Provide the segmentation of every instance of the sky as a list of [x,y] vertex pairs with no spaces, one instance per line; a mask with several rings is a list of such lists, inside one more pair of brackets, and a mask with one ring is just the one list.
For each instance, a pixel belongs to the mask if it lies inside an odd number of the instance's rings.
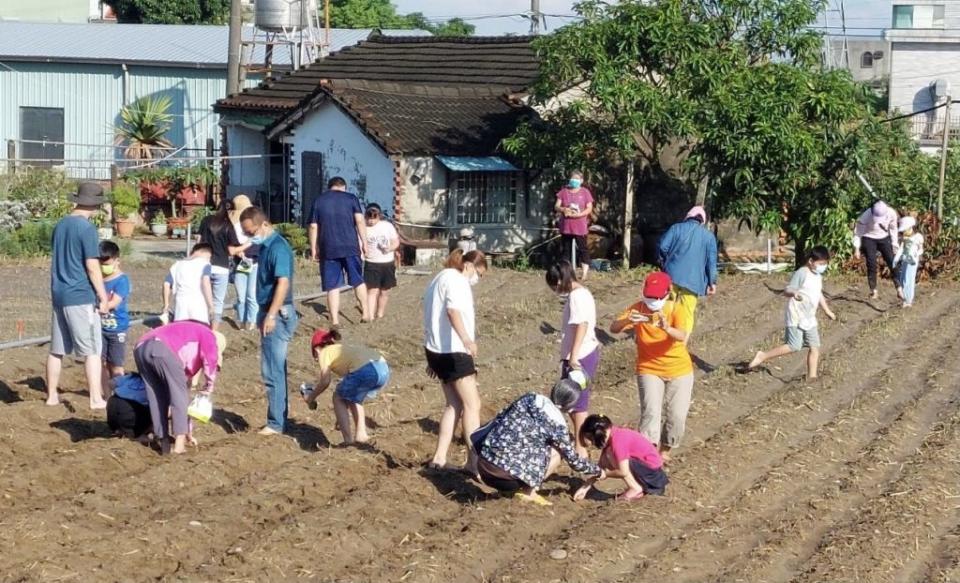
[[[480,2],[468,2],[461,0],[393,0],[400,13],[421,12],[430,18],[447,19],[453,17],[461,17],[477,27],[476,33],[482,35],[494,35],[510,33],[524,34],[529,31],[530,21],[520,15],[530,11],[530,0],[484,0]],[[879,35],[882,29],[890,24],[891,16],[891,0],[843,0],[849,34],[862,34]],[[574,15],[573,6],[575,0],[540,0],[540,9],[546,16],[547,32],[571,21],[568,16]],[[829,0],[831,11],[826,16],[826,23],[831,27],[840,27],[840,0]],[[839,35],[840,29],[828,31]]]

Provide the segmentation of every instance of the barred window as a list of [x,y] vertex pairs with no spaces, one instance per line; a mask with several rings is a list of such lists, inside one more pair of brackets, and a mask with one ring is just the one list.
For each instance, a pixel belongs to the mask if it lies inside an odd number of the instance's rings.
[[516,215],[519,172],[453,172],[451,176],[451,188],[456,202],[457,224],[504,224],[516,222]]

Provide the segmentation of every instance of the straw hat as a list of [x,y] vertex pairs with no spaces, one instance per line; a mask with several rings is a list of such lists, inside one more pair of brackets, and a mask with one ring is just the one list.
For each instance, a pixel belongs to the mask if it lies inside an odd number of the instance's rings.
[[238,224],[240,215],[243,210],[252,206],[250,199],[245,195],[241,194],[234,197],[231,202],[232,202],[234,208],[229,213],[230,221]]

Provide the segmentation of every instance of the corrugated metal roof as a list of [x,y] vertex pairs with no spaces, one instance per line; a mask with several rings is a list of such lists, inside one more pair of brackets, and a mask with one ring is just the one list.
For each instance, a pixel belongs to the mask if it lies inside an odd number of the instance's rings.
[[[228,47],[228,27],[203,25],[170,25],[87,23],[43,23],[0,21],[0,61],[29,61],[82,63],[105,62],[146,63],[162,65],[213,68],[226,68]],[[374,29],[330,29],[331,53],[355,45],[369,37]],[[412,29],[408,30],[382,30],[383,34],[395,36],[431,36],[428,31]],[[274,64],[280,66],[289,65],[289,51],[274,50]],[[263,45],[257,45],[252,63],[263,63]],[[252,27],[245,27],[244,40],[253,38]]]

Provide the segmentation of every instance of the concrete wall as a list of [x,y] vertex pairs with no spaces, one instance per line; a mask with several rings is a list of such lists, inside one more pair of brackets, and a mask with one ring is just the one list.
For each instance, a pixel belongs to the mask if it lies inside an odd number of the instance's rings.
[[[889,77],[891,57],[889,42],[879,37],[847,37],[847,50],[849,57],[849,70],[854,80],[862,82],[879,82]],[[842,68],[844,67],[843,38],[833,38],[830,43],[831,51],[829,63]],[[879,51],[883,54],[881,59],[874,60],[872,67],[867,68],[863,67],[862,55],[866,52],[873,54]]]
[[[953,93],[960,93],[960,43],[932,42],[894,42],[891,51],[891,71],[889,101],[891,110],[907,113],[928,108],[935,104],[928,89],[931,82],[941,78],[949,80]],[[942,111],[926,114],[930,123],[936,122],[937,116],[942,115]]]
[[[448,170],[432,157],[405,157],[400,160],[399,169],[401,184],[401,231],[410,238],[421,239],[431,238],[440,241],[455,239],[462,227],[473,227],[479,247],[489,252],[513,252],[551,235],[552,231],[549,219],[552,215],[553,195],[548,186],[538,180],[525,177],[520,180],[516,211],[517,219],[516,224],[459,224],[456,219],[456,202],[452,198],[447,187]],[[422,178],[418,182],[411,180],[415,173]]]
[[[308,195],[318,193],[304,193],[302,187],[301,162],[303,152],[317,152],[322,155],[323,185],[332,177],[340,176],[348,182],[348,190],[358,195],[363,203],[377,202],[389,215],[393,216],[394,184],[394,166],[386,152],[365,133],[353,120],[334,104],[328,102],[311,113],[283,140],[292,147],[294,190],[292,195],[302,201],[308,200]],[[301,212],[307,214],[310,210],[304,207]],[[294,216],[298,221],[303,217]]]

